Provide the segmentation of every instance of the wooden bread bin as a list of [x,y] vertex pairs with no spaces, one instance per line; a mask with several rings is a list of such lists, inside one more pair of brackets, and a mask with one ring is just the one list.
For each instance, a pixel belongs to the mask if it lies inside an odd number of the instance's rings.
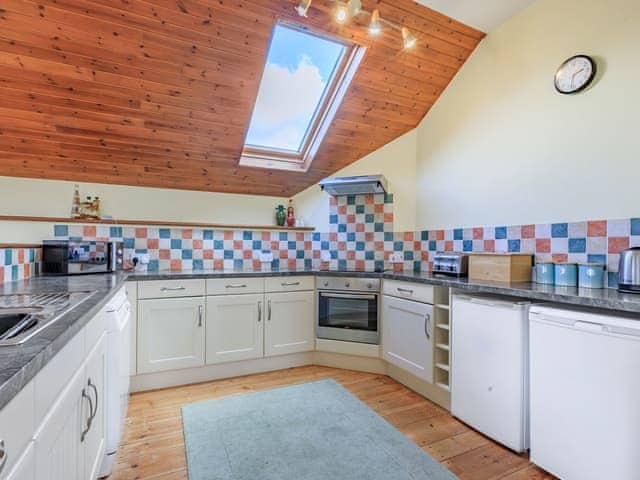
[[469,272],[468,276],[470,280],[494,281],[499,282],[530,282],[532,274],[533,255],[529,254],[489,253],[473,253],[469,255]]

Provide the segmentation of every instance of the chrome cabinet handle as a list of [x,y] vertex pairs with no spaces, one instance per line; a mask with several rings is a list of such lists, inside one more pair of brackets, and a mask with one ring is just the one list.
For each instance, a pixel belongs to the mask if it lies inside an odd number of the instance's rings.
[[258,322],[261,322],[262,316],[262,301],[259,301],[258,304]]
[[96,385],[92,383],[91,378],[89,378],[88,381],[88,387],[92,389],[94,393],[95,397],[95,404],[93,405],[94,409],[91,414],[89,424],[91,425],[93,422],[98,411],[99,399],[99,395],[98,390]]
[[186,290],[186,287],[182,286],[180,287],[176,287],[172,288],[168,287],[163,287],[159,290],[162,292],[178,291],[182,291]]
[[424,329],[426,337],[429,341],[431,338],[431,336],[429,332],[430,320],[430,314],[427,313],[425,316],[424,325]]
[[245,284],[229,284],[224,287],[226,288],[233,288],[231,289],[240,288],[245,288],[248,286]]
[[[90,414],[90,415],[86,422],[86,428],[82,431],[81,436],[81,443],[84,442],[85,438],[91,427],[91,413]],[[84,388],[82,390],[82,398],[86,398],[89,404],[90,413],[93,412],[93,403],[90,397],[86,392]]]
[[271,320],[271,300],[268,300],[268,318],[267,318],[270,322]]
[[203,325],[203,305],[199,305],[198,308],[198,327],[202,327]]
[[397,291],[403,293],[413,294],[414,292],[414,290],[408,289],[397,287]]
[[5,442],[4,440],[0,440],[0,473],[1,473],[5,466],[7,461],[8,455],[8,453],[5,446]]
[[281,282],[281,286],[285,287],[290,286],[299,286],[300,284],[300,282],[296,282],[286,283],[283,282],[282,284]]

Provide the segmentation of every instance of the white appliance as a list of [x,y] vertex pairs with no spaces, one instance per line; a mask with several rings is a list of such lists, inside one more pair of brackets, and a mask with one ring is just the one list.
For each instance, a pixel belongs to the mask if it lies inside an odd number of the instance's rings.
[[108,476],[111,472],[116,453],[121,437],[129,400],[131,329],[131,307],[124,288],[111,299],[105,310],[107,317],[107,352],[106,411],[107,419],[105,456],[101,468],[100,477]]
[[640,476],[640,370],[640,320],[589,312],[534,306],[530,312],[531,392],[531,461],[564,480],[637,480]]
[[528,317],[529,302],[488,296],[473,296],[454,294],[452,303],[451,413],[474,428],[518,453],[528,449]]

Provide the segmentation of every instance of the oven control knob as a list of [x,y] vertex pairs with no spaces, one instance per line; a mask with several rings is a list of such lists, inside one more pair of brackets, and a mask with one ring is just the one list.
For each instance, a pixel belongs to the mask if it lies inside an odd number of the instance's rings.
[[370,282],[368,285],[367,283],[367,288],[371,289],[372,288],[372,284]]
[[345,287],[348,287],[346,288],[350,287],[350,283],[349,282],[345,282]]
[[326,288],[329,284],[329,282],[327,281],[326,282],[325,280],[324,285]]

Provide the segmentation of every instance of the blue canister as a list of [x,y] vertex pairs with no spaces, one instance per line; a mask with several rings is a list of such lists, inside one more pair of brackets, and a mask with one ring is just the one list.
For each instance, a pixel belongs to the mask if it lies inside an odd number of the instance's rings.
[[582,288],[589,288],[600,289],[604,288],[605,265],[598,263],[587,263],[579,265],[579,286]]
[[537,262],[536,265],[536,283],[543,284],[554,284],[555,265],[551,262]]
[[576,287],[578,284],[578,271],[577,264],[571,263],[557,263],[555,266],[555,284],[559,286],[563,286]]

